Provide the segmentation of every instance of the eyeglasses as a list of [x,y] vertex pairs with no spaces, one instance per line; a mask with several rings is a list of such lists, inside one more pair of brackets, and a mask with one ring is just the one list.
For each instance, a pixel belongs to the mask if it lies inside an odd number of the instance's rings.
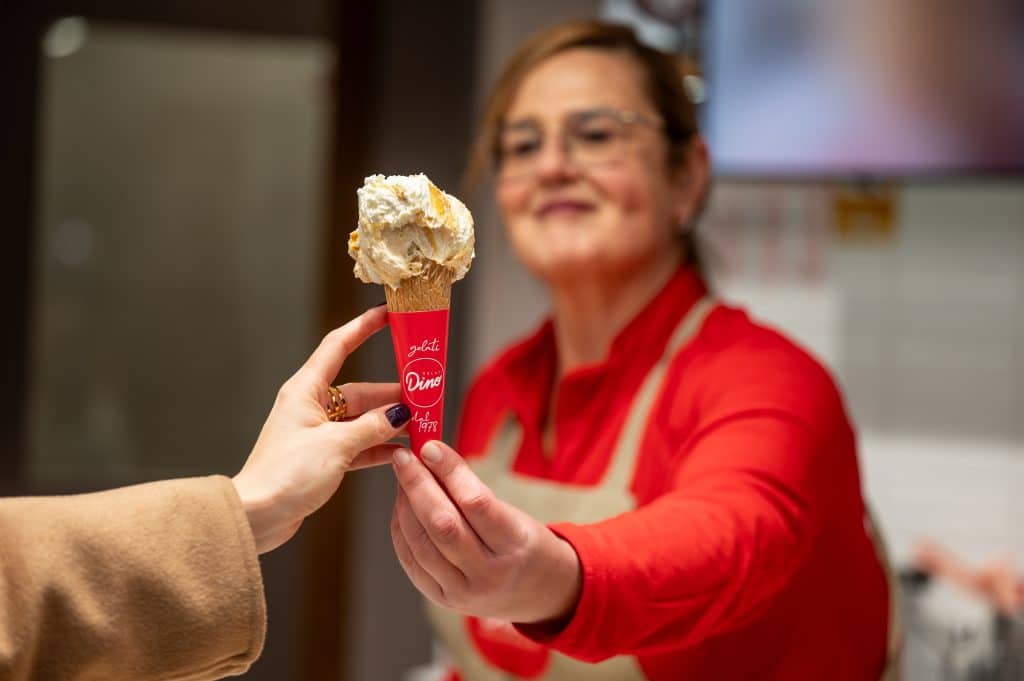
[[[660,130],[663,126],[662,121],[631,111],[602,108],[576,112],[566,117],[560,136],[562,149],[573,162],[584,167],[592,167],[615,163],[626,155],[634,138],[633,130],[638,124]],[[533,175],[536,171],[544,145],[545,133],[535,121],[524,121],[503,126],[499,131],[497,162],[498,178],[504,180],[522,179]]]

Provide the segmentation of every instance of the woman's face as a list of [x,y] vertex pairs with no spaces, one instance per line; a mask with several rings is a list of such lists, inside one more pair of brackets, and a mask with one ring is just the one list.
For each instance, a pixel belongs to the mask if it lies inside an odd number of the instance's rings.
[[[678,258],[674,229],[696,209],[695,188],[686,171],[672,171],[668,161],[668,145],[660,128],[660,117],[644,91],[644,73],[629,55],[592,48],[576,48],[552,56],[535,67],[521,83],[505,116],[501,141],[504,157],[497,179],[497,198],[511,243],[528,270],[549,283],[590,275],[617,276],[646,267],[661,258]],[[587,129],[590,111],[638,114],[642,122],[622,125],[625,136],[616,153],[594,162],[587,150],[587,135],[602,134],[601,128]],[[516,173],[507,172],[516,156]]]

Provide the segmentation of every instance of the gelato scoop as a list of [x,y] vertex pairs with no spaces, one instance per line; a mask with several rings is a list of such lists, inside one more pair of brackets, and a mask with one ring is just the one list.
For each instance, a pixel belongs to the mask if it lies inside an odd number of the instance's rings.
[[474,256],[474,236],[472,215],[461,201],[439,189],[423,174],[387,177],[378,174],[367,177],[358,192],[359,223],[357,229],[350,234],[348,249],[355,262],[354,274],[364,282],[384,285],[393,291],[418,278],[425,277],[447,279],[449,285],[465,276]]

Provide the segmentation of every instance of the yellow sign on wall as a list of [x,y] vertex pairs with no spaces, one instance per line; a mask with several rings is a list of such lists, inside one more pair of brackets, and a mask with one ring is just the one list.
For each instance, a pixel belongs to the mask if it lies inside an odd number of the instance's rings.
[[897,226],[898,188],[890,184],[864,186],[849,185],[834,189],[831,194],[831,202],[834,230],[838,238],[842,241],[865,243],[888,243],[895,237]]

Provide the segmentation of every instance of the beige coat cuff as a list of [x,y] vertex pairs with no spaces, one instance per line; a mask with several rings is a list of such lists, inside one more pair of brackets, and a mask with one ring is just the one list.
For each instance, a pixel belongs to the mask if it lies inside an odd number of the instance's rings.
[[265,634],[266,614],[261,573],[251,530],[231,481],[223,476],[155,482],[88,495],[0,499],[0,680],[122,679],[135,681],[212,679],[243,673],[260,654]]

